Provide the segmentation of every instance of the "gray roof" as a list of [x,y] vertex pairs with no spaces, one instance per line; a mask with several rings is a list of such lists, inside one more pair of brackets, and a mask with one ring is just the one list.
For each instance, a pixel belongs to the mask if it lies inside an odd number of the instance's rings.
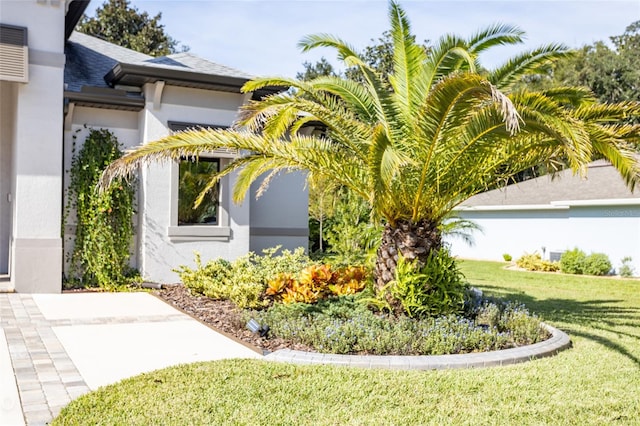
[[112,44],[98,38],[77,32],[73,32],[69,38],[65,48],[67,59],[65,70],[65,81],[68,91],[81,91],[82,86],[100,87],[105,88],[110,87],[105,78],[118,64],[135,66],[147,70],[151,73],[164,70],[182,72],[189,76],[201,75],[246,80],[253,78],[250,74],[200,58],[190,53],[179,53],[161,57],[154,57]]
[[636,189],[632,194],[617,171],[611,164],[604,160],[599,160],[589,164],[586,178],[582,178],[568,169],[558,173],[553,177],[549,175],[543,176],[482,193],[470,198],[462,203],[461,206],[488,206],[539,205],[545,205],[555,201],[599,200],[616,199],[640,199],[640,190]]
[[119,62],[136,62],[153,59],[151,56],[118,46],[95,37],[74,31],[71,35],[65,47],[66,62],[65,69],[65,82],[69,91],[80,91],[83,86],[101,87],[105,88],[109,87],[103,77]]
[[186,70],[199,73],[212,75],[250,79],[254,78],[254,76],[232,68],[206,60],[187,52],[173,54],[166,56],[142,60],[129,63],[133,64],[156,68],[180,70]]

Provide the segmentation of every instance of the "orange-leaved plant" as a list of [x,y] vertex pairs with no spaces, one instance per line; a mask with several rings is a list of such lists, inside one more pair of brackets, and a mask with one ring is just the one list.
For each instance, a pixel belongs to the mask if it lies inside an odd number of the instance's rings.
[[334,271],[330,265],[311,265],[300,272],[299,276],[295,278],[290,274],[281,273],[269,281],[265,294],[272,297],[274,301],[287,304],[292,303],[314,303],[332,296],[339,296],[358,293],[365,288],[369,275],[364,267],[358,266],[341,267]]

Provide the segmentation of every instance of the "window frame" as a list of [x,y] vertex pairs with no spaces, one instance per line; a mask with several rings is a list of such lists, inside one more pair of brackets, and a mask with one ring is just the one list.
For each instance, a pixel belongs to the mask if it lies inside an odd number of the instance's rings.
[[[222,163],[221,158],[209,156],[202,156],[198,159],[183,157],[178,161],[178,206],[180,206],[181,191],[180,182],[182,179],[181,174],[181,169],[185,164],[189,163],[193,166],[199,164],[215,164],[216,174],[222,169]],[[219,182],[216,189],[217,195],[215,217],[215,222],[181,222],[180,213],[180,209],[178,209],[178,219],[177,226],[218,226],[220,223],[220,201],[221,203],[220,190],[221,186]],[[204,174],[206,172],[200,172]],[[206,203],[206,199],[205,201],[202,203]]]
[[[231,197],[228,177],[222,178],[219,184],[218,224],[196,224],[178,225],[179,170],[179,163],[174,161],[171,165],[171,194],[170,225],[166,231],[171,241],[228,241],[231,237],[230,219],[229,210],[231,203]],[[238,157],[238,153],[225,150],[217,150],[200,155],[204,158],[218,159],[221,171],[234,159]],[[224,129],[228,126],[200,124],[168,121],[168,126],[173,132],[192,128],[201,128]]]

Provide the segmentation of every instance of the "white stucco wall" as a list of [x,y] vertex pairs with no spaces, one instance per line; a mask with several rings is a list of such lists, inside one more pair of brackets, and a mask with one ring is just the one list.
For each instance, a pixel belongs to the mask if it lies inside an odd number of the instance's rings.
[[263,249],[281,245],[283,249],[293,250],[301,246],[308,251],[308,191],[305,183],[306,175],[300,171],[286,174],[280,174],[271,181],[267,190],[262,196],[256,199],[256,193],[263,180],[259,180],[253,184],[250,192],[247,196],[251,203],[251,234],[250,247],[253,252],[260,253]]
[[503,253],[508,253],[515,259],[526,253],[538,252],[542,255],[544,246],[547,259],[551,251],[564,251],[577,247],[587,253],[600,252],[608,255],[615,269],[619,269],[622,257],[631,256],[636,275],[640,275],[640,202],[626,201],[627,205],[607,205],[587,206],[583,205],[559,206],[555,208],[519,210],[500,207],[493,208],[487,207],[483,210],[463,210],[458,212],[461,217],[473,221],[482,227],[483,231],[474,233],[475,245],[471,247],[459,240],[448,239],[455,255],[465,258],[492,260],[502,260]]
[[65,1],[55,2],[29,0],[2,2],[0,20],[4,24],[26,27],[28,31],[29,65],[29,83],[17,83],[14,87],[16,91],[11,157],[12,180],[11,185],[12,202],[11,211],[11,262],[9,270],[13,287],[19,292],[60,292],[62,271],[62,242],[60,233],[62,188],[62,151],[61,147],[63,74],[64,60],[64,31]]
[[[194,251],[200,252],[204,260],[220,257],[233,260],[249,251],[249,202],[237,205],[232,202],[230,187],[234,182],[234,175],[222,180],[221,187],[221,207],[224,211],[219,226],[211,225],[177,227],[177,196],[178,168],[175,163],[149,165],[141,170],[139,201],[140,205],[139,242],[139,268],[146,279],[158,282],[177,282],[179,277],[172,270],[180,265],[193,265]],[[139,114],[139,126],[143,143],[156,140],[169,134],[168,121],[230,126],[235,121],[239,108],[245,100],[245,95],[167,86],[163,90],[161,103],[154,103],[155,85],[146,85],[145,89],[146,107]],[[223,231],[223,235],[217,235],[218,230]]]

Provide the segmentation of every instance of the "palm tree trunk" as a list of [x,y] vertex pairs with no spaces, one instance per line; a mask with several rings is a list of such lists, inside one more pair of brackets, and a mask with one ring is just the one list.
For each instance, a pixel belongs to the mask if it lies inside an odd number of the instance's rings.
[[439,250],[442,246],[441,233],[436,223],[427,219],[423,219],[415,223],[405,220],[398,221],[394,227],[387,223],[383,231],[381,244],[377,252],[375,271],[376,286],[379,290],[394,278],[399,253],[407,260],[417,259],[420,265],[425,263],[429,254],[433,250]]

